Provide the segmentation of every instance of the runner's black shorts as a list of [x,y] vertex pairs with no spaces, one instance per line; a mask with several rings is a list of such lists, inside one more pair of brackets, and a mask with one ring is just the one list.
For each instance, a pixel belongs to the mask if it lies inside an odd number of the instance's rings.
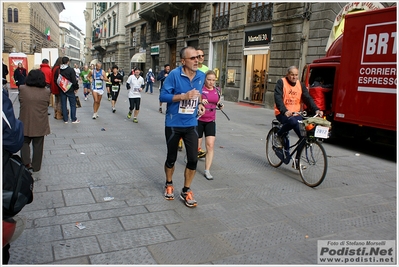
[[216,136],[216,125],[215,121],[207,122],[198,121],[198,132],[199,138],[202,138],[203,136],[204,133],[205,135],[205,137],[210,136]]

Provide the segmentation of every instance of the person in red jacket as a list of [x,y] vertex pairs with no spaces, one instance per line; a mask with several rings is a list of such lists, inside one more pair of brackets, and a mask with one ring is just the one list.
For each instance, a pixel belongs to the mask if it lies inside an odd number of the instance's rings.
[[[43,59],[42,62],[41,66],[40,64],[40,69],[43,73],[45,76],[46,87],[49,88],[50,88],[51,84],[52,71],[50,66],[49,64],[49,60],[47,59]],[[54,97],[50,96],[50,106],[54,104],[52,100],[53,98]],[[50,115],[50,113],[47,114]]]
[[49,64],[49,60],[48,59],[44,59],[43,58],[42,63],[40,66],[40,70],[44,73],[45,77],[46,86],[50,88],[52,73],[52,72],[51,68]]

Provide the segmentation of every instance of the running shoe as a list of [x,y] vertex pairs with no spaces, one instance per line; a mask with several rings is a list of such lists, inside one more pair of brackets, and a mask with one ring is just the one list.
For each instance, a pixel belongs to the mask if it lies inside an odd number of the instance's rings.
[[87,97],[86,98],[85,96],[84,101],[87,101]]
[[129,120],[131,118],[132,112],[129,111],[127,117]]
[[138,122],[137,118],[133,118],[133,122],[135,123],[139,123]]
[[178,150],[181,151],[182,151],[183,147],[183,141],[184,140],[180,139],[178,145]]
[[190,188],[188,191],[184,193],[183,190],[180,195],[181,200],[183,200],[186,206],[192,208],[197,206],[197,202],[195,201],[193,192],[192,192]]
[[168,185],[166,186],[165,187],[165,199],[168,200],[174,200],[174,189],[173,185]]
[[204,175],[207,180],[213,180],[213,176],[210,174],[209,170],[205,170]]
[[80,120],[76,120],[71,122],[74,124],[76,124],[80,123]]
[[115,113],[116,111],[116,109],[114,108],[112,108],[112,112]]
[[198,152],[198,158],[204,158],[206,155],[206,151],[204,151],[201,149],[199,149]]
[[65,124],[68,124],[68,121],[64,121]]
[[113,99],[110,97],[109,96],[108,101],[111,101]]
[[92,117],[92,119],[96,119],[97,118],[95,112]]

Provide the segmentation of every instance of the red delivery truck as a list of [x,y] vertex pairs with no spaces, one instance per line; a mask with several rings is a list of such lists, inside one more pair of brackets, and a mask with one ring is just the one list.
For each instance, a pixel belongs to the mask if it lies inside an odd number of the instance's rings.
[[302,80],[320,108],[324,110],[327,115],[327,119],[332,122],[332,135],[350,136],[365,139],[369,138],[373,141],[382,140],[392,143],[396,143],[397,101],[397,44],[396,35],[397,23],[396,6],[376,10],[350,14],[345,17],[344,33],[334,41],[328,50],[325,57],[315,60],[306,66],[303,71]]

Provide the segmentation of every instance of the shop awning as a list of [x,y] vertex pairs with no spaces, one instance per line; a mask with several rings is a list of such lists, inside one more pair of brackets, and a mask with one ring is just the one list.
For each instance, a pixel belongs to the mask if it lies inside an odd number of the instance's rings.
[[137,53],[131,58],[131,62],[136,63],[145,63],[146,59],[146,54],[144,53]]
[[248,48],[244,48],[244,55],[251,55],[264,54],[268,54],[270,48],[269,47],[269,46],[265,47],[258,47]]

